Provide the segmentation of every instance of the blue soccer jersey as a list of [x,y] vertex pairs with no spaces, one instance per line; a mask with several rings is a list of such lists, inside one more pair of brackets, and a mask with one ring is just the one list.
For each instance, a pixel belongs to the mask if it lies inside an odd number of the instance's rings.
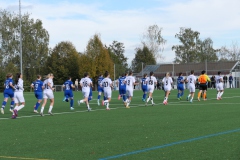
[[102,92],[103,94],[103,87],[101,87],[101,83],[104,78],[101,76],[98,78],[98,85],[97,83],[98,87],[98,92]]
[[125,77],[120,77],[119,80],[119,94],[126,94],[126,85],[125,81],[126,77],[124,76]]
[[5,86],[4,93],[4,98],[9,98],[7,97],[13,98],[14,96],[14,91],[12,87],[9,85],[12,84],[13,85],[14,84],[12,78],[9,78],[5,81],[4,86]]
[[43,90],[42,91],[43,82],[41,80],[37,80],[32,83],[32,84],[34,88],[34,92],[42,92]]
[[183,83],[184,85],[183,79],[185,79],[181,76],[180,75],[177,79],[177,86],[178,90],[184,90],[184,86]]
[[143,78],[142,77],[141,82],[142,91],[145,92],[147,91],[147,86],[146,79],[148,78]]
[[65,86],[65,89],[64,94],[66,98],[72,98],[73,96],[72,88],[73,82],[71,80],[67,80],[63,85]]

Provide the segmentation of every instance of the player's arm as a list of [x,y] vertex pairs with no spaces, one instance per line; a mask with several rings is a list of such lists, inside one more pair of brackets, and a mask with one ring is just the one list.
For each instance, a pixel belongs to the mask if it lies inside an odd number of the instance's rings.
[[34,84],[33,83],[29,86],[32,88],[34,88]]
[[11,81],[9,84],[10,88],[11,86],[14,90],[15,88],[12,83]]
[[51,88],[51,83],[49,81],[47,84],[50,89],[53,90],[55,89],[52,87]]
[[71,87],[74,88],[75,88],[75,85],[71,84]]

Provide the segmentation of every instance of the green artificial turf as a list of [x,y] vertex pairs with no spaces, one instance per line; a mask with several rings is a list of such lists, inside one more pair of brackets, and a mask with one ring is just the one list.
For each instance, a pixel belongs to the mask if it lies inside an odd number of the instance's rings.
[[[19,111],[19,115],[17,119],[10,119],[11,115],[9,111],[9,101],[6,107],[4,115],[0,114],[0,125],[1,129],[0,142],[0,159],[53,159],[57,160],[66,159],[86,160],[109,159],[107,158],[130,160],[148,160],[152,159],[183,160],[191,159],[196,160],[219,160],[223,159],[236,160],[240,159],[240,127],[239,123],[240,111],[240,89],[226,89],[223,95],[223,99],[219,101],[216,100],[216,90],[209,89],[207,94],[208,100],[199,102],[196,100],[197,92],[193,103],[186,102],[187,89],[182,100],[177,100],[177,90],[172,90],[169,99],[169,104],[165,106],[162,103],[164,96],[164,91],[155,90],[153,95],[156,106],[149,105],[146,107],[142,101],[142,91],[134,91],[134,96],[129,109],[125,108],[121,100],[117,100],[118,92],[114,91],[110,105],[111,111],[106,111],[104,106],[97,106],[97,93],[94,92],[93,100],[89,103],[93,111],[87,112],[85,104],[77,105],[77,99],[81,99],[82,95],[81,92],[74,92],[74,104],[75,110],[71,111],[68,103],[62,101],[63,97],[63,92],[55,92],[55,102],[53,110],[54,116],[47,115],[49,104],[47,104],[44,117],[33,113],[33,107],[36,102],[35,96],[31,92],[24,93],[26,104],[25,108]],[[230,132],[209,137],[204,136],[221,133],[228,131]],[[195,140],[198,136],[203,138]],[[239,131],[232,132],[231,131],[239,129]],[[173,144],[175,141],[180,143]],[[152,147],[164,146],[159,148]]]

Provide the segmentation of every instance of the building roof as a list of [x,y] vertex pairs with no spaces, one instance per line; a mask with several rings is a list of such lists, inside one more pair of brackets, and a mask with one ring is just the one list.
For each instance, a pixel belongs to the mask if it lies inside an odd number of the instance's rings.
[[[206,70],[207,74],[209,75],[213,75],[217,74],[218,71],[221,71],[223,75],[224,74],[228,74],[231,72],[236,70],[237,68],[240,72],[240,63],[237,61],[228,61],[222,62],[224,61],[221,61],[217,62],[213,62],[201,63],[197,63],[177,64],[168,64],[152,65],[148,65],[143,69],[143,73],[148,73],[151,71],[153,71],[156,77],[162,77],[164,76],[166,72],[168,72],[173,75],[176,76],[181,72],[184,74],[182,75],[189,75],[190,71],[194,69],[195,75],[200,75],[202,70]],[[137,75],[140,76],[142,75],[142,72],[141,72]],[[154,67],[150,68],[152,67],[150,66],[156,66]]]

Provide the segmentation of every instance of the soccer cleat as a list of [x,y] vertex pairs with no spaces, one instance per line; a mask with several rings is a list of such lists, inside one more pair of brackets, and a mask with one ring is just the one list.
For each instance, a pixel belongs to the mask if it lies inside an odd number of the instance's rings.
[[200,98],[198,96],[198,101],[200,101]]
[[35,113],[38,113],[38,111],[36,110],[32,111]]
[[70,110],[74,110],[74,108],[72,107],[70,107]]
[[63,102],[66,101],[66,97],[64,97],[63,100]]
[[154,104],[156,103],[152,103],[152,106],[156,105]]
[[80,100],[77,101],[79,106],[80,106]]
[[12,115],[12,119],[16,119],[16,116],[14,115]]
[[190,100],[190,103],[194,102],[192,101],[194,100]]
[[97,104],[98,102],[98,106],[100,106],[100,103],[98,99]]
[[163,101],[163,104],[166,105],[168,104],[167,101]]
[[12,109],[8,110],[13,113],[13,110]]
[[131,107],[127,106],[125,107],[128,109]]
[[110,108],[106,108],[106,110],[110,110]]
[[51,112],[49,112],[47,113],[53,116],[53,113]]
[[119,101],[121,99],[121,95],[119,95],[118,98]]
[[88,108],[88,112],[91,111],[91,108]]
[[180,100],[183,98],[179,97]]
[[189,101],[189,97],[187,96],[186,100]]
[[4,114],[4,110],[5,109],[1,108],[1,113]]
[[104,100],[102,100],[102,106],[104,106]]
[[18,116],[18,112],[15,108],[13,111],[13,112],[16,117]]
[[144,103],[146,101],[143,97],[142,100]]
[[44,116],[43,112],[40,112],[40,115],[43,116]]
[[177,100],[180,100],[180,98],[177,98]]

